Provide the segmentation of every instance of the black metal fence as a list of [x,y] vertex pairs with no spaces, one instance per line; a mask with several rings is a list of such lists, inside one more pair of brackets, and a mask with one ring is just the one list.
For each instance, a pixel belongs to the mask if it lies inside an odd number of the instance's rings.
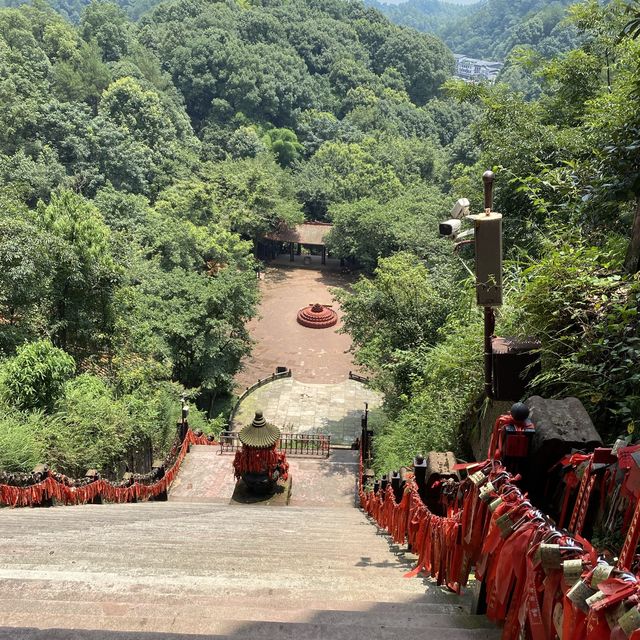
[[[280,440],[278,448],[291,456],[328,457],[330,453],[331,443],[331,434],[311,434],[287,432],[281,434]],[[237,431],[224,431],[219,435],[220,449],[221,453],[235,452],[241,445]]]
[[274,373],[264,378],[258,379],[256,383],[246,388],[238,398],[233,407],[229,419],[229,424],[231,425],[240,406],[243,400],[255,390],[269,383],[280,379],[292,377],[292,372],[290,368],[285,370]]

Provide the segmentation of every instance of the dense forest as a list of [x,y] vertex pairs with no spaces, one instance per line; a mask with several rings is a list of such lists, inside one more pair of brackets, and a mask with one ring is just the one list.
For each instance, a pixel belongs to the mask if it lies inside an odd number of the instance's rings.
[[507,63],[501,80],[510,84],[515,90],[526,90],[539,92],[539,84],[523,78],[522,62],[532,58],[548,60],[571,50],[579,43],[580,33],[574,22],[567,19],[566,9],[575,0],[488,0],[465,6],[450,3],[443,0],[409,0],[401,4],[390,6],[374,0],[367,0],[367,4],[376,7],[396,23],[435,34],[442,38],[453,52],[477,58]]
[[[172,0],[158,5],[37,1],[0,10],[0,84],[3,101],[0,138],[0,469],[26,470],[43,459],[69,474],[82,473],[89,465],[111,472],[124,453],[150,439],[159,453],[168,445],[180,393],[197,398],[201,412],[192,412],[192,423],[211,432],[225,417],[217,417],[243,357],[251,347],[245,324],[256,312],[258,297],[253,241],[281,221],[332,220],[331,251],[358,263],[363,275],[350,292],[338,291],[359,361],[385,397],[386,422],[377,439],[378,464],[385,469],[405,464],[417,450],[458,447],[458,427],[482,390],[481,321],[465,265],[473,258],[469,248],[454,256],[450,243],[438,237],[438,223],[460,196],[479,209],[482,171],[493,166],[498,174],[497,207],[505,217],[507,302],[499,315],[498,333],[540,337],[544,367],[530,393],[579,396],[606,437],[632,427],[640,412],[639,262],[640,229],[632,239],[633,214],[639,226],[640,42],[623,32],[631,16],[617,0],[603,7],[591,0],[571,6],[564,27],[575,33],[570,49],[520,57],[519,74],[538,91],[516,91],[513,84],[471,85],[452,80],[453,55],[438,37],[393,24],[378,11],[348,0]],[[521,23],[502,17],[500,41]]]
[[[393,202],[399,228],[382,239],[359,237],[344,255],[357,254],[373,268],[379,251],[393,252],[399,245],[405,214],[419,218],[426,231],[420,241],[437,245],[435,217],[440,210],[440,188],[457,153],[455,141],[479,111],[473,104],[463,108],[436,94],[453,69],[453,57],[438,39],[397,27],[373,10],[352,2],[267,2],[264,6],[230,2],[180,0],[162,4],[135,23],[120,6],[103,1],[86,5],[76,25],[42,2],[0,10],[0,83],[3,99],[0,129],[0,423],[0,469],[28,469],[42,458],[70,474],[81,473],[89,466],[112,470],[125,451],[150,438],[159,452],[169,443],[180,394],[186,391],[212,419],[233,385],[233,376],[251,345],[244,324],[255,314],[258,293],[252,241],[281,222],[332,216],[339,229],[366,223],[352,218],[367,198],[379,204]],[[217,424],[196,413],[193,424],[214,430]]]

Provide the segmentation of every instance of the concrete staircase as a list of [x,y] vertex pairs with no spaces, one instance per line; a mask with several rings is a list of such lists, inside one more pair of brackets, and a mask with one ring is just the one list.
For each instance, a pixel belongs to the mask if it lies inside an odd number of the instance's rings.
[[[403,578],[415,559],[393,546],[360,511],[347,503],[318,506],[267,507],[177,501],[118,505],[94,505],[42,509],[0,510],[0,640],[182,640],[226,637],[238,640],[296,640],[397,639],[403,637],[437,638],[441,640],[498,640],[498,631],[483,618],[464,613],[467,600],[446,592],[425,580]],[[327,466],[337,462],[317,463],[319,477],[336,470]],[[341,474],[354,476],[347,462],[342,462]]]

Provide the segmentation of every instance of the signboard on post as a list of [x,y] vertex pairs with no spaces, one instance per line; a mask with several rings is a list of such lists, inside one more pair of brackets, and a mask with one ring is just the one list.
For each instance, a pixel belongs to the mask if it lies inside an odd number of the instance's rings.
[[483,176],[484,188],[484,213],[468,216],[474,221],[476,292],[477,305],[485,307],[501,306],[502,302],[502,214],[492,211],[493,201],[493,184],[495,176],[492,171],[486,171]]

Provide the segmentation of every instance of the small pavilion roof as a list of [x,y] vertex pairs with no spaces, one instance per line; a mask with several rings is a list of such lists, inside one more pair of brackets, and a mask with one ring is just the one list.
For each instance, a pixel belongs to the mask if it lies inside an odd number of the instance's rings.
[[291,242],[306,245],[321,246],[325,246],[325,239],[333,227],[330,223],[314,222],[306,222],[292,227],[284,224],[281,225],[276,231],[266,234],[266,239],[282,242]]

